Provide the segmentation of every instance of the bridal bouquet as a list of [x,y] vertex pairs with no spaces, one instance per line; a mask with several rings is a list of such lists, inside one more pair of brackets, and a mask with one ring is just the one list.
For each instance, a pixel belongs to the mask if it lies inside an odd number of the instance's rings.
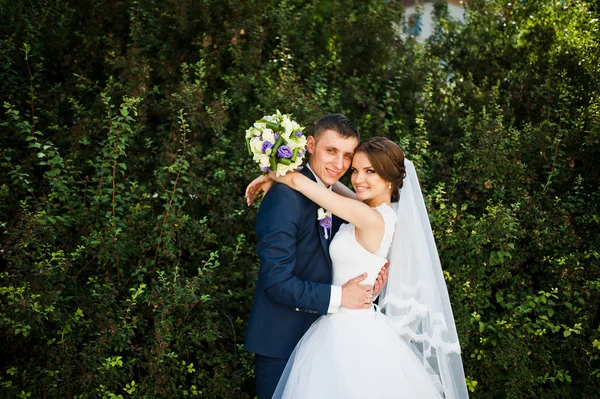
[[293,171],[301,164],[306,153],[306,138],[302,132],[304,128],[290,118],[289,114],[281,114],[278,109],[275,115],[265,116],[261,119],[257,120],[246,132],[246,139],[249,155],[253,155],[253,159],[258,165],[262,172],[274,171],[278,177],[284,175],[289,171]]

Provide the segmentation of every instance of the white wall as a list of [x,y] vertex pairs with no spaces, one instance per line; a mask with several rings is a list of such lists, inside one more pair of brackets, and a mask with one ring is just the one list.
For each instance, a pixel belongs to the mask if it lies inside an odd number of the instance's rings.
[[[428,38],[433,32],[433,26],[432,17],[433,5],[430,1],[420,6],[421,14],[421,33],[416,37],[417,41],[421,42]],[[464,15],[465,11],[463,7],[454,4],[448,3],[448,10],[451,17],[456,20],[464,21]],[[416,14],[416,6],[405,7],[404,14],[407,22],[412,14]],[[402,32],[401,36],[406,38],[406,34]]]

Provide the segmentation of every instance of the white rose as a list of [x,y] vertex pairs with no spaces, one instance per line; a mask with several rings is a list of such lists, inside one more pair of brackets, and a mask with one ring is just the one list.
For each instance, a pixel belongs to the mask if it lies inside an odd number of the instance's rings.
[[261,154],[262,152],[262,148],[263,142],[260,138],[255,136],[255,137],[250,140],[250,146],[254,154]]
[[270,144],[275,144],[274,133],[271,129],[264,128],[262,132],[263,141],[268,141],[272,143]]
[[270,165],[270,158],[268,155],[264,154],[256,154],[253,156],[253,160],[258,163],[260,167],[269,167]]
[[270,167],[270,157],[266,155],[262,156],[261,157],[259,163],[260,166],[263,167]]
[[294,148],[305,148],[307,141],[306,137],[302,136],[298,137],[294,135],[292,135],[291,138],[291,142],[293,142]]
[[294,130],[293,129],[293,123],[289,118],[285,117],[281,123],[282,127],[284,127],[285,131],[285,132],[284,136],[288,136],[285,138],[288,139]]
[[297,169],[302,163],[302,158],[304,157],[298,156],[296,162],[292,163],[292,167],[293,165],[294,169]]
[[246,130],[246,138],[251,138],[255,136],[260,136],[260,130],[254,127],[250,127],[250,128]]
[[293,168],[291,165],[279,164],[277,165],[276,176],[282,176],[286,174],[289,171],[293,170]]

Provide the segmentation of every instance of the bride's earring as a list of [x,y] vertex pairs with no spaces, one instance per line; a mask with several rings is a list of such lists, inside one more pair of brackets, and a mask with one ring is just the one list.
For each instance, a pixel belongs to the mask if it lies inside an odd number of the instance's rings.
[[390,190],[392,187],[391,182],[388,187]]

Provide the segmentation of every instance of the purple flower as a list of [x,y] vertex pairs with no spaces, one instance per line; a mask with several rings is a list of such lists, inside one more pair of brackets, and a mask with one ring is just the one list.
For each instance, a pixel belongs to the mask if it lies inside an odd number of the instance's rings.
[[272,143],[268,141],[264,141],[262,145],[262,152],[265,153],[266,153],[267,149],[269,149],[273,147],[273,143]]
[[267,167],[260,166],[260,170],[264,173],[268,173],[270,171],[270,167],[266,166]]
[[327,229],[332,227],[332,220],[331,216],[326,216],[326,217],[320,220],[319,223],[320,226]]
[[301,137],[302,136],[302,132],[301,131],[297,131],[293,134],[297,137]]
[[277,154],[279,158],[291,158],[293,154],[292,150],[286,145],[283,145],[279,147],[277,151]]
[[306,151],[307,150],[303,149],[298,152],[298,156],[302,157],[306,152]]
[[319,221],[319,225],[324,228],[324,238],[327,239],[329,238],[329,234],[328,233],[332,226],[332,218],[331,216],[327,216],[325,217]]
[[279,134],[278,133],[274,133],[274,139],[276,142],[279,138]]

